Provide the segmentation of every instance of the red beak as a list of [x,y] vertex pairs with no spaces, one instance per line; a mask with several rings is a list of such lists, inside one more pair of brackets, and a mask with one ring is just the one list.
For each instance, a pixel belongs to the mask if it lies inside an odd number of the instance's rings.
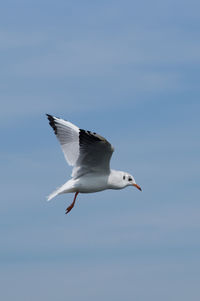
[[132,185],[134,186],[141,191],[142,191],[141,187],[139,185],[135,184]]

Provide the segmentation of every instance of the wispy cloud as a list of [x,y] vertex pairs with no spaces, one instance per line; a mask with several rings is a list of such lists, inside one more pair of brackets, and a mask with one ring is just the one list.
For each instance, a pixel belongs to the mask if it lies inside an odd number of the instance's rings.
[[6,30],[0,29],[0,42],[1,40],[0,46],[0,50],[3,51],[7,50],[8,51],[10,50],[15,51],[20,49],[23,51],[29,47],[40,47],[45,44],[48,40],[48,39],[46,35],[38,31],[33,31],[31,35],[29,32],[24,32],[20,31],[16,28],[15,30]]
[[1,111],[4,122],[10,117],[19,114],[20,118],[27,114],[33,115],[46,110],[55,111],[62,111],[66,108],[71,111],[77,110],[81,111],[109,107],[110,103],[109,99],[115,99],[115,105],[120,105],[123,97],[123,103],[138,103],[138,98],[147,95],[145,102],[150,99],[152,93],[172,92],[179,91],[184,82],[185,87],[190,84],[185,81],[185,76],[179,68],[180,64],[186,65],[190,63],[199,63],[199,42],[179,36],[179,32],[168,31],[164,34],[155,29],[139,30],[132,29],[127,32],[121,32],[113,37],[110,33],[98,36],[93,32],[83,38],[79,36],[59,38],[54,34],[52,35],[36,32],[31,37],[27,34],[23,34],[16,32],[2,32],[4,49],[9,49],[9,53],[5,54],[6,62],[2,61],[1,76],[1,88],[2,92],[1,99],[4,104]]

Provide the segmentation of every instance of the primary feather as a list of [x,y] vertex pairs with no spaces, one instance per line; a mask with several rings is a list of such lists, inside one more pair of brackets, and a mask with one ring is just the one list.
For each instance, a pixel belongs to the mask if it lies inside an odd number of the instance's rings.
[[95,133],[81,129],[69,122],[51,115],[47,114],[48,119],[51,126],[60,143],[66,159],[69,165],[73,165],[72,177],[76,178],[89,172],[97,172],[109,173],[110,169],[110,160],[114,149],[110,143],[103,137]]

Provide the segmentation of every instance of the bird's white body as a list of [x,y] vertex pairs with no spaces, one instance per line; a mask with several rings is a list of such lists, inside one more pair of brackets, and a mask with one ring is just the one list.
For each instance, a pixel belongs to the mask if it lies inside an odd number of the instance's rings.
[[134,178],[129,174],[125,172],[110,169],[110,159],[114,150],[111,144],[104,138],[98,134],[83,130],[69,122],[49,115],[47,115],[49,122],[53,129],[60,143],[66,159],[69,165],[73,165],[72,178],[48,196],[48,201],[60,194],[67,193],[76,193],[74,200],[71,206],[67,208],[67,214],[73,207],[78,193],[91,193],[109,189],[122,189],[128,186],[135,186],[141,190],[141,189],[136,183]]
[[91,193],[101,191],[107,189],[108,185],[108,175],[100,174],[96,175],[95,173],[90,173],[76,180],[75,181],[75,190],[81,193]]
[[[57,195],[65,193],[71,193],[75,192],[84,193],[92,193],[102,191],[108,189],[122,189],[128,186],[132,186],[136,182],[134,180],[130,183],[126,181],[126,178],[130,175],[121,171],[113,170],[111,169],[109,174],[107,174],[89,173],[79,178],[75,179],[72,178],[63,185],[56,190],[56,191],[49,195],[48,200],[50,200],[56,196]],[[125,177],[125,179],[122,178]]]

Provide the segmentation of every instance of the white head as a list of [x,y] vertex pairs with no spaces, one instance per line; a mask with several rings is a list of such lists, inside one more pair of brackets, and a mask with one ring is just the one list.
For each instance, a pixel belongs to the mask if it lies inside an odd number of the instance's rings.
[[133,176],[130,174],[129,173],[120,171],[112,170],[109,179],[109,183],[112,189],[122,189],[128,186],[134,186],[141,191],[142,190],[139,185],[137,185],[135,180]]
[[142,190],[140,186],[136,184],[136,182],[133,176],[130,174],[126,172],[123,172],[122,180],[124,185],[124,187],[129,186],[134,186],[141,191]]

